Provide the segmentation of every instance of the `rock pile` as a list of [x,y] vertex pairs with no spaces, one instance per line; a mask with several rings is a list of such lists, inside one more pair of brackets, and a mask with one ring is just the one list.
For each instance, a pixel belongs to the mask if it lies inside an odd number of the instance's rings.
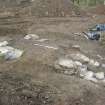
[[85,55],[79,52],[78,53],[77,52],[73,53],[72,53],[68,55],[65,56],[67,57],[61,58],[57,61],[56,60],[55,67],[57,71],[58,72],[68,75],[79,75],[79,77],[85,79],[96,83],[97,82],[103,81],[105,80],[105,76],[104,72],[99,72],[101,71],[97,72],[93,72],[95,71],[88,68],[90,65],[90,68],[94,67],[95,68],[101,68],[102,66],[103,65],[99,62],[93,59],[91,59]]

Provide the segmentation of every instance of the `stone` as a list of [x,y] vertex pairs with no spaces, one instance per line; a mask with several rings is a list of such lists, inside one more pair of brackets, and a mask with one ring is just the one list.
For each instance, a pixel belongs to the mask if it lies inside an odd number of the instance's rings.
[[85,80],[91,81],[95,83],[99,82],[98,81],[96,78],[92,77],[88,78],[85,78]]
[[101,66],[100,65],[100,63],[99,62],[92,59],[90,59],[89,64],[89,65],[97,67]]
[[24,39],[28,40],[32,39],[37,40],[35,39],[39,39],[39,36],[35,34],[29,34],[25,36]]
[[72,61],[74,60],[68,59],[60,59],[58,62],[59,65],[63,67],[70,68],[76,68],[76,66],[75,62]]
[[13,48],[14,47],[6,46],[2,46],[4,47],[0,47],[0,56],[3,56],[5,60],[11,60],[16,59],[22,56],[23,52],[22,50]]
[[79,36],[83,33],[72,33],[75,35],[79,35]]
[[80,49],[80,46],[78,45],[73,45],[72,48],[75,48]]
[[97,54],[97,57],[102,60],[104,59],[101,55]]
[[84,79],[94,82],[98,82],[99,81],[95,78],[94,77],[94,73],[91,71],[89,71],[85,74]]
[[44,42],[49,40],[47,39],[40,39],[36,41],[40,42]]
[[104,72],[97,72],[99,73],[95,73],[95,77],[100,80],[103,80],[105,78],[104,74],[105,76]]
[[80,77],[84,77],[88,71],[87,70],[87,66],[85,65],[81,65],[83,66],[79,67],[79,73]]
[[65,70],[64,73],[66,75],[72,75],[76,73],[72,70]]
[[37,43],[33,45],[37,46],[50,49],[56,50],[60,49],[54,46],[52,46],[41,44],[37,44]]
[[97,82],[99,81],[95,78],[94,77],[94,72],[90,71],[87,70],[87,66],[85,65],[83,65],[80,69],[79,71],[81,72],[79,72],[80,74],[79,73],[80,77],[86,80],[88,80],[93,82]]
[[82,65],[82,63],[78,61],[75,61],[75,63],[76,65],[81,67]]
[[4,42],[0,42],[0,47],[4,46],[8,46],[6,45],[10,44],[6,41],[2,41]]
[[81,53],[72,53],[74,54],[70,54],[70,56],[73,60],[77,60],[83,62],[81,63],[89,62],[89,58],[83,54]]
[[89,78],[93,77],[94,73],[91,71],[87,71],[85,75],[85,78]]
[[56,71],[56,72],[65,74],[66,75],[75,75],[77,72],[77,67],[75,63],[75,62],[70,59],[65,58],[61,58],[57,61],[56,61],[54,66]]

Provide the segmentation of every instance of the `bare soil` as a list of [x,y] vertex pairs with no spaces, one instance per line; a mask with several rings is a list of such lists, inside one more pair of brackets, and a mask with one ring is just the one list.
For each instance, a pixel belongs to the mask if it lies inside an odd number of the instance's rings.
[[[75,35],[72,33],[81,32],[88,29],[88,27],[92,26],[98,22],[103,18],[101,17],[94,18],[88,17],[81,17],[59,18],[41,18],[37,19],[33,17],[28,17],[30,18],[19,18],[1,19],[0,26],[0,41],[7,40],[8,40],[11,46],[24,50],[24,53],[22,57],[16,60],[12,61],[1,61],[0,64],[0,104],[3,105],[104,105],[105,96],[104,91],[105,93],[104,84],[102,84],[98,85],[86,80],[80,79],[79,77],[66,75],[57,73],[54,67],[54,64],[57,59],[71,52],[77,50],[72,48],[72,45],[77,45],[77,44],[81,46],[81,51],[91,57],[100,61],[96,56],[98,54],[99,54],[104,57],[105,55],[105,49],[101,46],[100,42],[88,40],[85,38],[83,34],[79,35]],[[47,38],[48,40],[49,41],[43,42],[38,42],[34,40],[26,40],[25,41],[24,36],[29,33],[34,34],[36,34],[40,36],[40,38]],[[47,45],[56,47],[60,48],[58,50],[50,49],[42,47],[36,46],[34,45],[35,43]],[[104,61],[101,61],[102,62],[104,63]]]
[[[21,7],[25,12],[21,11],[19,12],[15,7],[14,13],[9,6],[5,11],[5,14],[1,9],[0,18],[0,41],[8,40],[10,46],[23,50],[24,52],[23,56],[18,59],[10,61],[1,60],[0,63],[0,105],[105,105],[105,84],[101,83],[100,84],[96,84],[86,80],[82,79],[77,76],[73,76],[57,73],[54,67],[55,62],[60,58],[74,51],[80,51],[85,54],[89,57],[94,59],[102,63],[105,63],[105,60],[100,60],[97,56],[98,54],[105,58],[105,47],[101,45],[101,41],[95,41],[87,40],[84,36],[83,31],[87,31],[89,27],[101,22],[105,22],[105,16],[87,17],[83,15],[82,16],[78,15],[70,15],[71,17],[66,16],[72,11],[67,11],[72,7],[67,6],[66,8],[64,5],[64,17],[62,17],[62,10],[55,12],[47,12],[47,17],[45,16],[46,10],[39,13],[43,13],[37,16],[41,18],[36,18],[32,11],[30,15],[22,15],[28,12],[25,8]],[[28,34],[37,34],[41,38],[47,39],[49,41],[41,42],[34,40],[24,40],[24,36]],[[52,46],[59,49],[58,50],[50,49],[45,47],[39,46],[33,44],[39,44],[41,45]],[[74,45],[79,45],[80,49],[71,48]],[[93,71],[100,71],[95,68]],[[39,0],[38,3],[44,3]],[[37,6],[39,10],[40,5],[37,5]],[[58,2],[59,6],[63,6]],[[101,71],[105,72],[103,68]],[[21,16],[20,12],[23,12]],[[73,33],[81,33],[79,34],[75,34]],[[54,5],[51,1],[52,6]],[[41,7],[41,11],[43,10]],[[43,18],[40,16],[44,16]],[[49,16],[53,16],[49,18]],[[29,12],[30,14],[30,7]],[[45,5],[48,6],[50,5]]]
[[92,7],[88,12],[95,14],[102,15],[104,15],[105,13],[105,5],[100,4],[100,5],[95,6],[97,7]]

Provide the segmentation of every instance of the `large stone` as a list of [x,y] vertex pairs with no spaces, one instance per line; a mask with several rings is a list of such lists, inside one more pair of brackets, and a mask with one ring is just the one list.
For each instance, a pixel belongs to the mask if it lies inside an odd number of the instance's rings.
[[74,54],[70,54],[70,56],[73,60],[77,60],[83,62],[81,63],[89,62],[89,58],[83,54],[81,53],[72,53]]
[[66,75],[75,75],[77,73],[77,69],[78,67],[74,61],[70,59],[64,58],[59,59],[58,61],[56,61],[54,66],[56,71],[57,72],[62,73]]
[[83,66],[82,65],[82,63],[78,61],[75,61],[75,64],[79,67]]
[[79,73],[80,77],[84,77],[86,75],[87,71],[87,66],[86,65],[82,65],[84,66],[79,67]]
[[12,48],[14,47],[6,46],[2,46],[4,47],[0,47],[0,55],[2,58],[2,55],[4,59],[7,60],[11,60],[16,59],[22,56],[23,55],[23,51],[18,49]]
[[99,67],[100,65],[100,63],[99,62],[92,59],[89,60],[89,65],[92,66]]
[[2,41],[4,42],[0,42],[0,47],[4,46],[8,46],[6,45],[10,44],[6,41]]
[[73,60],[67,59],[60,59],[58,63],[59,65],[65,68],[76,68],[76,66],[75,62],[71,61]]
[[99,81],[95,78],[94,77],[94,73],[95,72],[89,71],[85,74],[84,79],[94,82],[98,82]]

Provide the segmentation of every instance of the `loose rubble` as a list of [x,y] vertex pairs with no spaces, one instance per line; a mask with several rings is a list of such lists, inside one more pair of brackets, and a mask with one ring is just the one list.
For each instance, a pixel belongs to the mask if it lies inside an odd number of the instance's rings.
[[85,65],[83,65],[79,67],[79,75],[80,77],[84,77],[87,72],[87,66]]
[[81,68],[82,64],[82,63],[78,61],[73,62],[78,66],[80,66]]
[[72,33],[75,35],[79,35],[79,36],[83,33]]
[[60,66],[68,68],[75,68],[76,66],[75,62],[71,61],[73,60],[67,59],[60,59],[58,62]]
[[97,54],[97,57],[102,60],[104,60],[104,59],[101,55]]
[[97,72],[99,73],[95,73],[95,77],[100,80],[103,80],[105,77],[105,76],[104,72]]
[[23,52],[22,50],[16,49],[10,46],[7,46],[8,42],[4,41],[5,42],[0,42],[1,46],[0,47],[0,57],[1,59],[10,60],[16,59],[22,56]]
[[56,69],[59,69],[61,73],[63,73],[67,75],[73,75],[71,74],[78,75],[79,75],[79,77],[84,79],[87,80],[91,81],[95,83],[97,83],[97,82],[105,80],[104,72],[96,72],[96,73],[93,71],[89,70],[88,65],[94,67],[99,68],[97,67],[101,67],[101,64],[97,61],[93,60],[95,59],[90,59],[90,58],[81,53],[72,53],[74,54],[69,54],[69,56],[67,56],[64,58],[60,58],[56,63],[57,66],[54,67],[59,67]]
[[34,40],[39,39],[39,36],[35,34],[29,34],[25,36],[24,39],[28,40],[33,39]]
[[84,74],[84,79],[92,81],[95,81],[97,79],[93,78],[94,74],[92,71],[87,71],[85,75]]
[[70,57],[74,60],[81,61],[82,63],[89,62],[89,58],[83,54],[81,53],[73,53],[68,56]]
[[0,42],[0,47],[5,46],[9,44],[7,41],[2,41],[4,42]]
[[45,38],[37,40],[39,42],[44,42],[49,40],[47,39],[43,39]]
[[47,45],[37,44],[33,44],[36,46],[44,47],[50,49],[58,50],[58,48],[56,47],[51,46]]
[[78,45],[73,45],[72,48],[79,49],[80,51],[80,46]]
[[57,62],[56,60],[54,67],[55,65],[56,72],[62,73],[68,75],[72,75],[76,73],[77,66],[76,65],[74,61],[70,59],[64,58],[60,58]]
[[89,63],[91,66],[99,67],[100,65],[100,63],[99,62],[92,59],[91,60],[90,58]]

